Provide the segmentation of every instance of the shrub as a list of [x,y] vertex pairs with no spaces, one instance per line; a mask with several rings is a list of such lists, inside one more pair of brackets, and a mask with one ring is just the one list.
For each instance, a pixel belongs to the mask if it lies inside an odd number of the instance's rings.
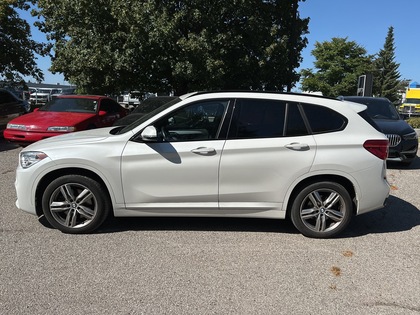
[[407,123],[414,128],[418,129],[419,127],[420,129],[420,117],[412,117],[408,119],[407,118]]

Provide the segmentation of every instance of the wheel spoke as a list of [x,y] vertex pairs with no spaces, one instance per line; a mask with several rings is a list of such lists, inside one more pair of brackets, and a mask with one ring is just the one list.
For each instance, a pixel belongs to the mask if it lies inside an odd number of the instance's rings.
[[310,208],[308,209],[302,209],[301,211],[301,215],[302,219],[306,220],[310,219],[315,218],[318,214],[319,213],[316,208]]
[[59,212],[68,211],[71,207],[69,203],[67,202],[61,202],[55,201],[50,204],[50,208],[52,212]]
[[71,185],[67,184],[60,187],[60,191],[65,199],[65,200],[70,201],[68,202],[74,201],[74,194]]
[[314,229],[317,231],[324,231],[326,228],[326,219],[324,214],[319,213],[318,217],[316,219],[316,223]]
[[322,198],[319,193],[318,191],[314,191],[308,196],[310,200],[316,208],[316,206],[318,206],[322,205]]
[[65,225],[69,227],[74,227],[77,223],[77,211],[74,210],[76,209],[70,209],[67,213],[65,221]]
[[344,215],[342,212],[335,210],[327,209],[329,210],[325,213],[327,217],[334,221],[339,222],[343,219]]
[[339,194],[335,192],[331,192],[331,193],[325,201],[324,204],[325,207],[329,209],[335,205],[340,200],[340,196]]
[[89,220],[91,220],[93,218],[94,214],[94,210],[89,208],[89,207],[84,206],[80,205],[77,210],[78,213],[82,216]]
[[93,195],[92,194],[88,189],[84,189],[75,199],[76,202],[80,204],[83,204],[86,200],[90,199]]

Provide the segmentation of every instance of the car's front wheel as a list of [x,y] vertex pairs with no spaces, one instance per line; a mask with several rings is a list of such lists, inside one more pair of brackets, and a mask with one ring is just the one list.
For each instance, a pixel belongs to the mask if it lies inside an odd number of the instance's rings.
[[49,223],[54,227],[66,233],[88,233],[93,231],[101,225],[109,214],[111,207],[111,203],[107,195],[103,190],[101,185],[96,181],[88,177],[79,175],[66,175],[56,179],[49,184],[45,190],[42,197],[42,205],[44,214]]
[[341,232],[349,223],[353,214],[352,207],[352,200],[347,190],[340,184],[333,182],[320,182],[311,184],[306,187],[299,192],[293,202],[291,210],[291,219],[296,228],[305,236],[317,238],[326,238],[334,236]]

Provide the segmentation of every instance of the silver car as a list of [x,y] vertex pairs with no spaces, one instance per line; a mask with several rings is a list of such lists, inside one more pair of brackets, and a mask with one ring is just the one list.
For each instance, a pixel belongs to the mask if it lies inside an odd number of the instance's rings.
[[283,219],[289,218],[300,232],[309,237],[325,238],[335,236],[346,228],[353,215],[361,214],[383,207],[389,193],[385,163],[388,147],[388,139],[365,120],[365,105],[307,95],[249,92],[204,92],[184,95],[147,114],[128,126],[105,128],[69,134],[40,141],[21,150],[16,182],[18,208],[38,216],[44,215],[51,225],[66,233],[87,233],[99,228],[109,215],[123,217],[132,216],[237,217]]

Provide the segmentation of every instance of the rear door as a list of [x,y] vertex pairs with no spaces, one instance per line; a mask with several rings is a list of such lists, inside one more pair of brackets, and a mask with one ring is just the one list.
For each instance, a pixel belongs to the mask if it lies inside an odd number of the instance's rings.
[[246,210],[255,212],[281,208],[284,196],[289,186],[295,179],[309,171],[313,162],[316,152],[314,137],[309,134],[297,103],[273,100],[255,99],[238,99],[235,105],[233,117],[228,136],[223,152],[220,165],[219,198],[219,205],[222,210]]

